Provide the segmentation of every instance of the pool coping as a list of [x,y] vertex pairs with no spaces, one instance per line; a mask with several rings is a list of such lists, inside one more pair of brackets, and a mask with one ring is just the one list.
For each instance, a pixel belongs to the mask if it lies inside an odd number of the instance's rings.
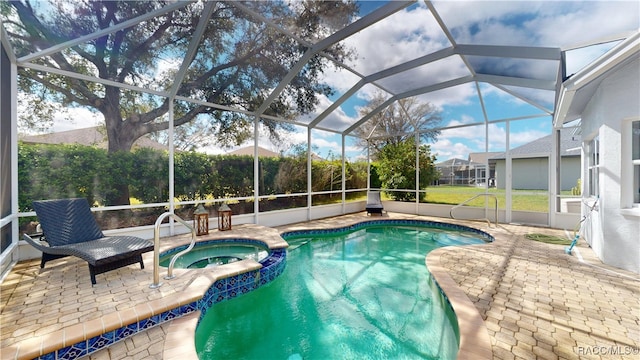
[[[425,259],[425,264],[437,284],[445,294],[456,316],[459,330],[459,347],[457,359],[462,360],[471,359],[476,360],[486,359],[488,360],[493,358],[493,354],[490,337],[485,323],[476,307],[449,274],[446,268],[441,265],[440,258],[444,252],[444,248],[440,248],[430,252]],[[485,246],[485,244],[478,245],[464,245],[464,247],[469,246]]]

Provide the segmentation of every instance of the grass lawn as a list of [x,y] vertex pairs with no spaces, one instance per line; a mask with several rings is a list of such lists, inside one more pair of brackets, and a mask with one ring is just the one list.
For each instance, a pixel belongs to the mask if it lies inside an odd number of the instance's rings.
[[[457,205],[477,195],[485,192],[485,188],[461,186],[432,186],[427,188],[426,203]],[[547,190],[512,190],[512,210],[523,211],[548,212],[548,207],[549,195]],[[506,205],[505,189],[490,188],[487,192],[496,196],[498,200],[498,209],[505,209]],[[488,208],[494,208],[494,199],[491,197],[479,197],[466,204],[466,206],[485,207],[485,201],[488,201]],[[383,193],[383,200],[392,200],[389,196]],[[569,195],[570,191],[562,193]]]
[[[478,194],[484,193],[486,189],[477,187],[451,186],[434,186],[427,188],[427,193],[426,202],[431,203],[456,205],[461,203]],[[512,210],[529,211],[544,212],[548,212],[548,206],[549,196],[547,191],[543,190],[512,190]],[[506,205],[505,189],[500,189],[490,188],[487,192],[496,196],[498,200],[498,207],[503,210]],[[486,199],[488,202],[488,208],[494,208],[494,200],[490,197],[480,197],[466,204],[468,206],[484,207]]]
[[[426,203],[457,205],[469,199],[474,196],[485,192],[485,188],[462,186],[432,186],[427,188]],[[544,190],[512,190],[512,210],[523,211],[548,212],[548,191]],[[313,200],[313,205],[333,204],[341,201],[341,194],[335,194],[331,196],[327,195],[314,195]],[[487,192],[496,196],[498,200],[498,209],[505,209],[506,204],[505,189],[500,189],[490,188]],[[466,204],[466,206],[485,207],[485,201],[488,201],[488,208],[494,209],[494,199],[491,197],[480,197]],[[347,195],[347,202],[366,200],[366,191],[361,191]],[[383,191],[382,196],[382,200],[393,200]],[[569,195],[570,191],[562,193]]]

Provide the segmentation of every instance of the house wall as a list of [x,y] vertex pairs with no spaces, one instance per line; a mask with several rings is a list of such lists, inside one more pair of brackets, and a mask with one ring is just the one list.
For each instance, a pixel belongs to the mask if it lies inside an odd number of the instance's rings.
[[[584,141],[588,141],[598,134],[600,141],[599,205],[584,226],[585,238],[602,261],[608,264],[635,272],[640,274],[640,215],[640,211],[624,209],[622,204],[621,181],[622,168],[621,159],[621,129],[624,118],[640,117],[640,107],[638,99],[640,99],[640,61],[637,56],[634,61],[612,73],[602,82],[582,114],[582,132]],[[583,178],[588,179],[588,170],[583,166]],[[588,209],[583,205],[583,214]],[[587,202],[594,199],[583,198]]]
[[[538,157],[536,158],[524,158],[512,159],[512,188],[522,190],[548,190],[548,184],[549,180],[548,175],[548,158],[544,157]],[[561,159],[561,166],[562,172],[560,180],[561,190],[570,190],[575,187],[580,176],[581,170],[581,162],[579,157],[575,156],[566,156]],[[506,160],[496,160],[496,186],[500,189],[505,189]]]

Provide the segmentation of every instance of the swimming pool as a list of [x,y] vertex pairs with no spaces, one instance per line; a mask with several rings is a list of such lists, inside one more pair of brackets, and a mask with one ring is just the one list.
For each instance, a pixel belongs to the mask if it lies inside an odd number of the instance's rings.
[[421,221],[405,221],[401,223],[379,221],[332,231],[295,232],[282,235],[290,244],[287,256],[287,266],[283,274],[270,283],[235,299],[214,304],[201,320],[196,333],[196,348],[200,359],[226,358],[243,359],[259,359],[425,358],[454,359],[458,350],[457,321],[446,299],[433,283],[424,263],[426,254],[433,249],[447,245],[478,244],[490,239],[487,234],[462,227],[432,223],[428,227]]

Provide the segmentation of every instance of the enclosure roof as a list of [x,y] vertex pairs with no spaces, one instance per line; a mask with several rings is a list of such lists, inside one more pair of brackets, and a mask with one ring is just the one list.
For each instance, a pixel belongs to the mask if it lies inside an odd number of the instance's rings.
[[554,124],[559,127],[564,123],[570,122],[581,118],[583,111],[608,73],[625,66],[631,62],[638,59],[638,55],[640,52],[640,33],[636,33],[623,41],[608,52],[583,68],[578,72],[574,74],[560,85],[558,103],[556,113],[554,117]]
[[[191,76],[203,75],[207,68],[196,69],[196,65],[206,64],[202,58],[201,48],[209,39],[206,34],[221,5],[205,1],[153,2],[146,13],[140,13],[96,31],[80,32],[73,38],[59,38],[59,42],[39,44],[36,51],[23,45],[23,39],[8,34],[19,34],[20,21],[10,14],[2,17],[2,41],[12,50],[15,62],[21,67],[119,87],[186,102],[190,102],[259,117],[280,120],[302,126],[347,135],[399,100],[412,98],[431,103],[440,108],[447,106],[467,107],[471,101],[479,105],[478,115],[468,123],[482,123],[512,119],[547,118],[555,114],[560,86],[577,69],[567,69],[568,59],[596,58],[620,42],[639,32],[638,2],[576,2],[554,1],[539,2],[471,1],[360,1],[358,15],[345,23],[326,14],[323,24],[331,24],[312,35],[301,36],[301,31],[273,14],[264,11],[263,3],[235,1],[223,4],[233,9],[234,16],[243,18],[226,35],[226,44],[233,44],[249,26],[281,33],[304,49],[304,53],[289,65],[289,70],[273,87],[260,89],[264,96],[262,103],[236,106],[210,102],[195,90],[186,94],[181,86]],[[99,69],[58,66],[54,58],[63,55],[71,59],[96,51],[97,39],[124,29],[150,25],[156,19],[187,11],[200,11],[201,15],[178,54],[177,48],[154,54],[158,57],[140,78],[101,78]],[[318,104],[307,115],[287,118],[269,113],[270,104],[295,85],[295,77],[307,70],[317,55],[334,65],[324,70],[321,82],[335,90],[334,96],[320,96]],[[48,21],[51,12],[72,8],[75,0],[62,0],[57,8],[45,1],[31,2],[40,17],[33,21]],[[497,99],[507,102],[518,102],[529,109],[516,115],[501,113],[500,104],[486,99]],[[385,101],[365,114],[358,112],[374,94],[381,94]],[[354,57],[338,61],[331,54],[338,47],[353,50]],[[259,54],[264,58],[278,59],[278,54]],[[235,56],[230,52],[221,52],[222,60]],[[166,74],[171,74],[171,81],[167,81]]]

